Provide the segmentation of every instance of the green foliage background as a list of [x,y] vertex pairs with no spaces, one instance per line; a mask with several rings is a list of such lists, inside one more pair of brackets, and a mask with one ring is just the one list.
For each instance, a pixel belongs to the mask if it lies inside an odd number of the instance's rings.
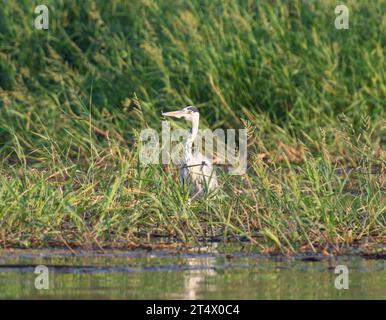
[[[0,19],[0,77],[2,116],[8,123],[21,122],[18,131],[29,123],[31,130],[39,131],[37,117],[44,122],[51,135],[64,134],[62,130],[69,124],[61,118],[63,110],[83,115],[82,102],[87,105],[91,94],[95,117],[107,125],[114,124],[117,131],[129,139],[130,128],[139,125],[137,119],[129,115],[130,108],[125,108],[135,92],[143,105],[145,120],[152,125],[158,125],[161,110],[167,110],[190,104],[199,106],[204,118],[212,127],[240,125],[240,117],[244,116],[245,110],[268,114],[272,120],[283,126],[310,131],[330,125],[342,111],[356,124],[365,111],[374,119],[385,118],[385,65],[384,61],[386,1],[347,1],[350,11],[350,30],[335,30],[335,1],[150,1],[47,1],[50,12],[50,26],[48,32],[33,29],[35,1],[3,1]],[[2,143],[7,141],[7,129],[1,129]]]
[[[0,151],[2,162],[1,224],[6,238],[21,244],[42,233],[55,237],[65,229],[69,238],[84,239],[89,232],[97,239],[116,239],[111,233],[122,236],[140,230],[166,231],[182,238],[187,234],[204,235],[198,215],[205,211],[216,218],[206,223],[214,233],[225,226],[225,232],[251,237],[257,229],[266,238],[262,243],[293,248],[305,242],[312,245],[308,230],[327,225],[332,241],[351,243],[357,234],[358,239],[384,228],[384,181],[361,178],[360,189],[367,189],[368,195],[347,201],[343,193],[348,178],[336,176],[333,170],[336,163],[363,167],[370,171],[384,164],[386,104],[385,63],[386,1],[344,1],[350,11],[349,30],[337,30],[334,26],[336,1],[305,1],[295,0],[255,1],[251,0],[111,1],[47,1],[50,17],[49,31],[34,29],[34,8],[40,1],[12,1],[2,0],[0,4]],[[160,128],[160,111],[173,110],[188,104],[199,106],[203,126],[229,128],[248,127],[254,134],[251,144],[252,185],[260,188],[257,196],[248,196],[235,208],[231,198],[223,202],[203,202],[192,208],[186,207],[175,177],[165,176],[160,167],[141,171],[137,166],[136,139],[139,130],[147,126]],[[265,164],[254,161],[253,155],[276,153],[280,143],[306,149],[303,167],[288,162],[283,165],[296,174],[297,181],[281,172],[275,178],[266,169]],[[353,215],[360,210],[371,216],[361,228],[362,218]],[[338,183],[340,191],[331,198],[332,186]],[[343,210],[338,223],[335,219],[336,210]],[[286,189],[289,198],[277,197]],[[252,203],[258,203],[263,208],[258,212]],[[234,188],[242,190],[247,187],[241,184]],[[345,217],[346,207],[352,211]],[[315,197],[306,198],[316,190]]]

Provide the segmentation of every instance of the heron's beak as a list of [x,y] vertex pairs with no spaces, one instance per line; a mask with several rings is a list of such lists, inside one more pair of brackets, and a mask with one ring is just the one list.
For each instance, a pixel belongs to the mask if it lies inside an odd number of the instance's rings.
[[163,113],[161,114],[164,116],[179,118],[183,117],[185,115],[185,111],[183,110],[177,110],[179,111],[175,111]]

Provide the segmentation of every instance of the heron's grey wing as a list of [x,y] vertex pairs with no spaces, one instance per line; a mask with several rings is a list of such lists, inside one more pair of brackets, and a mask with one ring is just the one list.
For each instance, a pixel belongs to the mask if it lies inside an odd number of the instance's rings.
[[211,191],[217,188],[218,184],[217,181],[217,177],[215,168],[212,164],[208,158],[205,166],[203,166],[203,172],[208,190],[209,191]]
[[196,184],[200,184],[202,189],[206,188],[209,192],[213,190],[217,187],[217,179],[216,172],[211,160],[207,157],[206,157],[199,153],[194,158],[193,162],[197,165],[192,168],[192,182],[196,181]]

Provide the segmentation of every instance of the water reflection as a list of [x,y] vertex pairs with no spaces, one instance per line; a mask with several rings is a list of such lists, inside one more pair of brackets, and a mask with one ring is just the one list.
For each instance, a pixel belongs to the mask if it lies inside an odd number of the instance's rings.
[[[0,298],[59,298],[131,299],[306,299],[386,299],[386,272],[384,260],[368,260],[357,258],[326,259],[321,261],[306,262],[299,259],[271,259],[254,254],[234,254],[230,257],[215,250],[198,253],[173,253],[164,251],[156,252],[132,251],[106,252],[102,254],[94,252],[80,252],[75,257],[66,251],[0,251]],[[50,271],[50,290],[38,290],[33,286],[36,276],[33,272],[35,266],[41,264],[47,265]],[[346,264],[349,268],[350,285],[349,290],[337,290],[334,286],[335,275],[334,270],[337,264]]]
[[208,277],[213,277],[217,275],[217,273],[215,269],[217,262],[215,257],[208,257],[204,258],[194,258],[187,261],[188,265],[193,269],[184,274],[185,291],[184,292],[184,299],[189,299],[191,300],[198,299],[199,291],[204,289],[210,291],[210,286],[207,286],[207,281],[206,283]]

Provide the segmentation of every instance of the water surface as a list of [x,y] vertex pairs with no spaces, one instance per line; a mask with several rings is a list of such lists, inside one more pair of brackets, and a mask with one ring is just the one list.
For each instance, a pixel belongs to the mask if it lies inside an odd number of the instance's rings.
[[[0,299],[192,299],[386,299],[386,277],[385,260],[370,260],[357,257],[324,258],[316,257],[299,257],[290,259],[283,257],[268,258],[252,252],[227,254],[212,250],[201,253],[182,253],[167,251],[147,251],[143,250],[127,251],[77,251],[75,255],[68,250],[0,250]],[[336,265],[346,265],[349,270],[349,290],[337,290],[334,285],[337,276],[334,272]],[[33,272],[37,265],[47,265],[49,272],[49,289],[35,289],[35,280],[38,275]]]

